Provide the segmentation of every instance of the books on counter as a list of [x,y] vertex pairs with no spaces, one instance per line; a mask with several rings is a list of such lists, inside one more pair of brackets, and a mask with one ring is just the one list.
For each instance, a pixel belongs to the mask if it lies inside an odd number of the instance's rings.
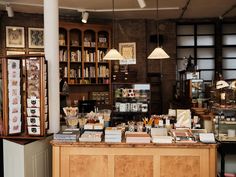
[[78,130],[63,130],[65,131],[61,131],[57,133],[54,133],[53,138],[55,140],[71,141],[74,141],[75,142],[79,139],[80,135],[80,131]]
[[171,134],[175,140],[176,143],[194,143],[196,142],[194,137],[190,130],[191,129],[172,129],[171,132]]
[[123,130],[122,128],[114,127],[107,127],[105,130],[105,142],[121,142],[122,140],[122,136]]
[[169,136],[158,136],[154,135],[153,137],[152,135],[152,142],[155,143],[172,143],[173,137]]
[[88,123],[84,125],[84,129],[87,130],[103,130],[104,126],[103,124],[97,123]]
[[151,138],[149,134],[146,132],[128,132],[128,131],[125,133],[126,143],[149,143],[151,142]]
[[97,131],[85,131],[81,136],[79,139],[79,141],[84,142],[101,142],[102,140],[102,138],[103,132]]

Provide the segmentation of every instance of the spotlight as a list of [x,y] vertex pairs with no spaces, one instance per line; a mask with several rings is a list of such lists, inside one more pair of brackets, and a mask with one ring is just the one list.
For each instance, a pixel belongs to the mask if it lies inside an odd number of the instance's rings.
[[9,17],[13,17],[14,16],[14,12],[11,6],[9,5],[11,4],[6,4],[6,9],[8,16]]
[[137,0],[140,7],[141,8],[147,7],[146,6],[145,0]]
[[82,13],[82,20],[80,20],[84,23],[87,23],[88,18],[89,14],[89,13],[85,11],[83,12]]

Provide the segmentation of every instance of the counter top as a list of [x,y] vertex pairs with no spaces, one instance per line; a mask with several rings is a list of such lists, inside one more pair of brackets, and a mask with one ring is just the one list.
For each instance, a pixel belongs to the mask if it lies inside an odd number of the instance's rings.
[[88,147],[105,148],[109,147],[114,148],[145,148],[143,147],[148,148],[194,148],[198,149],[207,148],[216,148],[217,144],[206,144],[198,142],[196,143],[177,143],[165,144],[147,143],[124,143],[126,142],[119,143],[115,143],[97,142],[69,142],[57,140],[52,140],[51,143],[54,146],[63,146],[63,147],[67,146],[74,147],[72,146],[79,147]]

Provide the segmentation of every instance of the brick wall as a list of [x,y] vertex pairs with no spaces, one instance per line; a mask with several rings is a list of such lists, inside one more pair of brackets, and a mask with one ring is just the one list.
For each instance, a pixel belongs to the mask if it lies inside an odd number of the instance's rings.
[[[126,19],[128,20],[119,20],[115,21],[115,46],[118,50],[119,46],[119,43],[128,42],[136,42],[136,65],[129,65],[129,71],[137,71],[137,82],[146,82],[146,72],[153,72],[157,73],[160,72],[160,62],[157,60],[147,60],[147,57],[156,46],[156,43],[150,43],[149,39],[151,34],[156,34],[156,28],[155,21],[151,20],[144,20],[142,19],[132,20]],[[159,33],[164,36],[164,41],[163,46],[168,54],[172,57],[171,58],[162,62],[162,75],[163,73],[162,87],[164,97],[163,102],[164,113],[166,113],[169,107],[169,102],[171,101],[173,92],[172,89],[175,82],[175,57],[176,49],[175,26],[175,22],[165,21],[160,24],[159,28]],[[15,13],[15,16],[12,18],[8,18],[4,12],[1,16],[0,32],[1,36],[0,47],[0,55],[5,55],[5,26],[18,26],[25,27],[25,35],[26,49],[15,49],[18,50],[24,50],[26,53],[32,50],[27,48],[28,44],[27,33],[27,27],[43,27],[43,15],[35,14]],[[60,17],[60,20],[68,21],[77,23],[81,23],[77,17]],[[111,23],[111,20],[96,20],[90,19],[89,23],[94,23],[98,24]]]

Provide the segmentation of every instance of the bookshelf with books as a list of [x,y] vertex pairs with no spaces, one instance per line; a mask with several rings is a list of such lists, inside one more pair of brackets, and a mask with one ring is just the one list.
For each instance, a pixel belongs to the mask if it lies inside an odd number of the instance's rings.
[[91,94],[93,91],[102,92],[110,92],[110,88],[111,64],[109,61],[103,61],[103,58],[110,47],[111,26],[109,25],[83,24],[66,22],[60,22],[59,38],[60,40],[60,53],[59,58],[60,64],[60,68],[63,69],[65,78],[67,78],[71,93],[70,97],[72,104],[74,100],[80,100],[83,96],[83,98],[87,99],[91,98]]

